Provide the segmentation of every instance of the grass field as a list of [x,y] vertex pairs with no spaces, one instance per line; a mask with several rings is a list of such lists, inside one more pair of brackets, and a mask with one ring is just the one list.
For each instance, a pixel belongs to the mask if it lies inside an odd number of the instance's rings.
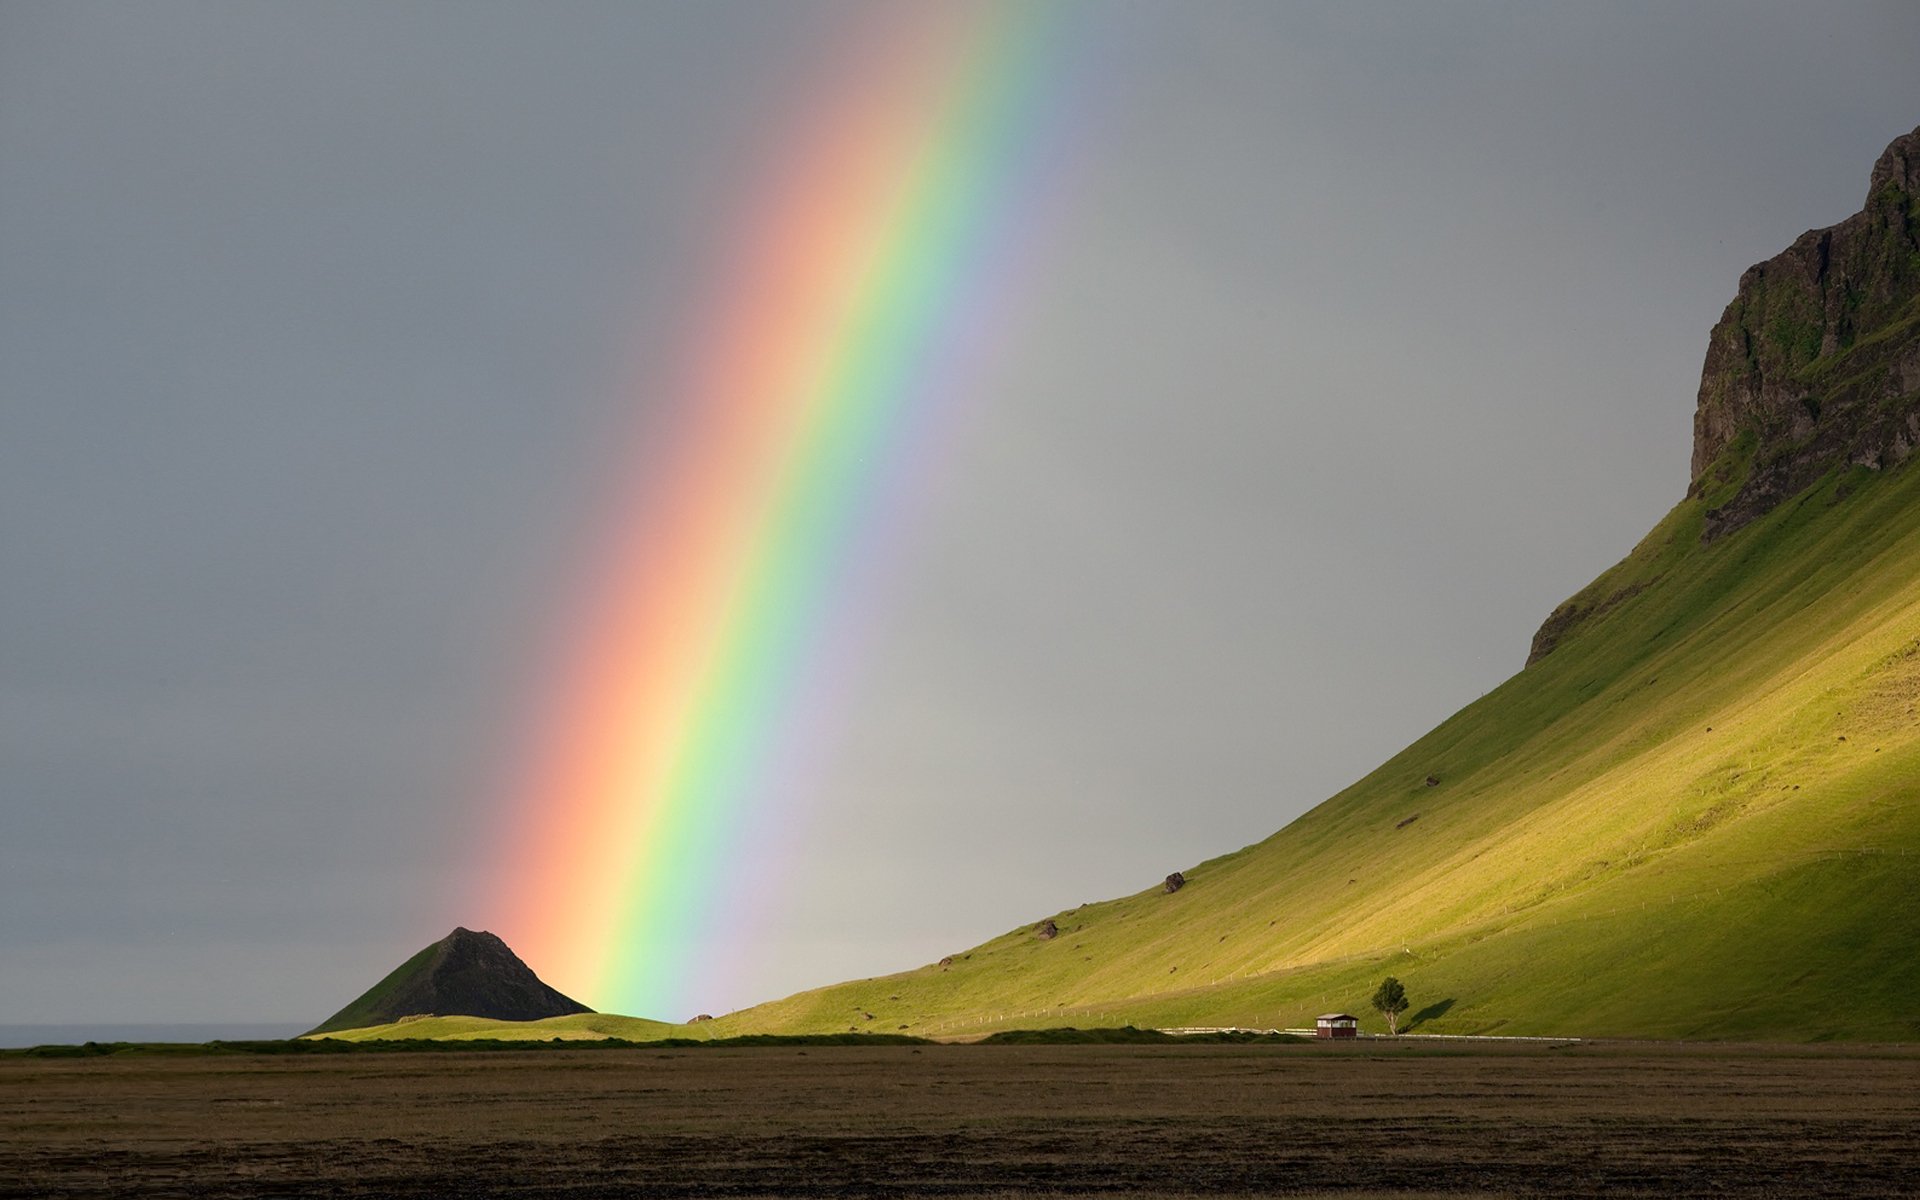
[[537,1196],[1102,1196],[1459,1194],[1564,1196],[1735,1193],[1778,1197],[1899,1195],[1920,1189],[1912,1138],[1920,1123],[1920,1048],[1867,1046],[1471,1045],[1377,1041],[1355,1045],[1163,1046],[985,1046],[626,1049],[279,1056],[124,1056],[82,1059],[0,1058],[0,1197]]

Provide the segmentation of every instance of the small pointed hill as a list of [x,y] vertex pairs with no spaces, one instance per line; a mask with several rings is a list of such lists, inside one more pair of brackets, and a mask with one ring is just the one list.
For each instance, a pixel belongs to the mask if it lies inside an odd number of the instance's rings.
[[1747,271],[1710,338],[1696,406],[1692,479],[1684,498],[1631,554],[1549,615],[1524,669],[1367,776],[1260,843],[1181,871],[1182,884],[1056,913],[913,971],[809,991],[719,1019],[714,1034],[882,1029],[937,1035],[1043,1025],[1309,1025],[1317,1012],[1353,1010],[1375,1027],[1367,999],[1387,973],[1403,980],[1412,1006],[1401,1027],[1425,1032],[1801,1039],[1920,1039],[1920,471],[1911,460],[1920,442],[1920,129],[1896,140],[1873,168],[1864,209]]
[[392,1024],[407,1016],[478,1017],[519,1023],[594,1011],[548,986],[495,934],[456,928],[445,938],[422,949],[348,1005],[309,1032],[308,1036]]

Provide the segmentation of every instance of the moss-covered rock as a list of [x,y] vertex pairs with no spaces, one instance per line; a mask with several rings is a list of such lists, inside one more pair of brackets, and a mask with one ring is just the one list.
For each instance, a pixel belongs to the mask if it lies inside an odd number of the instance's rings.
[[1741,435],[1751,435],[1741,486],[1707,512],[1701,536],[1710,541],[1747,524],[1810,486],[1834,467],[1851,464],[1880,469],[1904,461],[1920,443],[1920,153],[1920,128],[1893,141],[1874,166],[1863,211],[1832,227],[1807,232],[1778,256],[1749,268],[1710,338],[1697,401],[1692,467],[1695,496],[1708,489]]

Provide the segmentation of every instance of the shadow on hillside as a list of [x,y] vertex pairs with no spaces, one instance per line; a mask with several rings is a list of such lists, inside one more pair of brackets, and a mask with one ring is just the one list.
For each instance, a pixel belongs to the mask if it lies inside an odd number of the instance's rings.
[[1410,1032],[1427,1022],[1445,1015],[1455,1004],[1455,998],[1449,998],[1429,1005],[1413,1014],[1404,1027],[1404,1030]]

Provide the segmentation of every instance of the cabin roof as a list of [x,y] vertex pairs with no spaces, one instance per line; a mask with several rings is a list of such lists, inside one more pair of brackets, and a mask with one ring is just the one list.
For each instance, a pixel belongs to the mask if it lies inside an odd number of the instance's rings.
[[1345,1021],[1357,1021],[1358,1018],[1350,1014],[1342,1013],[1331,1013],[1329,1014],[1323,1014],[1315,1019],[1320,1022]]

